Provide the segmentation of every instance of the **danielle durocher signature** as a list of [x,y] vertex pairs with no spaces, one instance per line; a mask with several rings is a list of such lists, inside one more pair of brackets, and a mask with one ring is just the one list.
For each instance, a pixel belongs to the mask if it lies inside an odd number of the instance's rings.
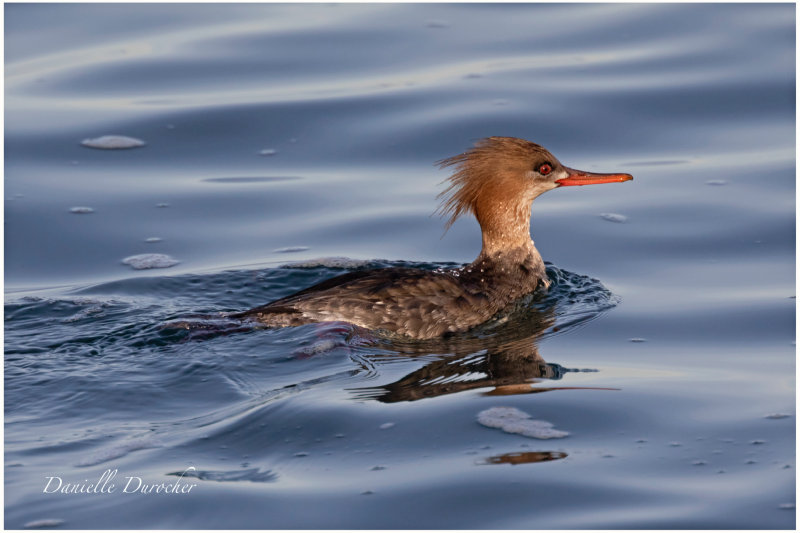
[[191,465],[179,475],[177,480],[170,482],[146,482],[139,475],[119,476],[121,479],[117,481],[118,469],[107,469],[94,482],[86,479],[81,482],[65,482],[61,476],[45,476],[46,483],[43,489],[43,493],[50,494],[111,494],[119,491],[123,493],[154,494],[187,494],[198,484],[185,481],[183,476],[192,477],[196,468]]

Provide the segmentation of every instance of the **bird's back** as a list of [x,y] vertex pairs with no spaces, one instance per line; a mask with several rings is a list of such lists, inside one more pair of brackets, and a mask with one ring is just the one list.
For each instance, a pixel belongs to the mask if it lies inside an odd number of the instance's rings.
[[381,330],[417,338],[431,338],[466,330],[489,319],[504,306],[505,302],[491,302],[491,297],[467,276],[461,276],[458,270],[442,271],[429,271],[406,268],[388,268],[350,273],[331,279],[289,296],[237,315],[240,318],[250,318],[274,327],[299,325],[314,322],[344,321],[373,330]]

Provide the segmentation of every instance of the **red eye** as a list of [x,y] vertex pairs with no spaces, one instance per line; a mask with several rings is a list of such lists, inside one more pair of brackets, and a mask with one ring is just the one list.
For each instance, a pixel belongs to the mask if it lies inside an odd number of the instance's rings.
[[539,167],[538,171],[540,174],[545,175],[549,174],[552,170],[552,168],[550,164],[544,163],[546,164],[543,164]]

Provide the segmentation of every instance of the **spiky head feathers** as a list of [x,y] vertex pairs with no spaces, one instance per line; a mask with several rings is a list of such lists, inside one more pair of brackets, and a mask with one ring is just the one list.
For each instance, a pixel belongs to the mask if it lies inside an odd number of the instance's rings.
[[436,163],[440,168],[455,167],[454,173],[446,180],[450,184],[438,196],[442,201],[436,213],[449,217],[446,223],[446,228],[450,227],[458,217],[466,213],[473,213],[480,219],[479,206],[482,199],[488,196],[500,196],[513,195],[522,196],[522,200],[531,201],[540,193],[555,187],[551,179],[546,179],[544,184],[537,184],[538,179],[562,167],[557,159],[545,149],[539,145],[523,139],[508,137],[489,137],[478,141],[472,148],[463,153],[441,160]]

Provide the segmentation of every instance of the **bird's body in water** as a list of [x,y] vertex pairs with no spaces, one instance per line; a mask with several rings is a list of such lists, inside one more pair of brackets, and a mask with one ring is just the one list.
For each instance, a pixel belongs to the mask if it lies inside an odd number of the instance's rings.
[[531,202],[542,193],[560,186],[620,182],[632,179],[629,174],[598,174],[579,171],[565,167],[543,147],[525,140],[507,137],[491,137],[480,141],[470,150],[439,162],[440,167],[456,167],[447,188],[442,194],[441,214],[449,215],[448,228],[461,214],[474,213],[482,230],[482,250],[474,262],[459,269],[432,271],[404,268],[389,268],[355,272],[336,277],[289,296],[232,316],[257,321],[269,327],[295,326],[309,323],[343,321],[372,330],[383,331],[420,339],[428,339],[465,331],[485,322],[519,298],[548,283],[544,263],[530,236]]

